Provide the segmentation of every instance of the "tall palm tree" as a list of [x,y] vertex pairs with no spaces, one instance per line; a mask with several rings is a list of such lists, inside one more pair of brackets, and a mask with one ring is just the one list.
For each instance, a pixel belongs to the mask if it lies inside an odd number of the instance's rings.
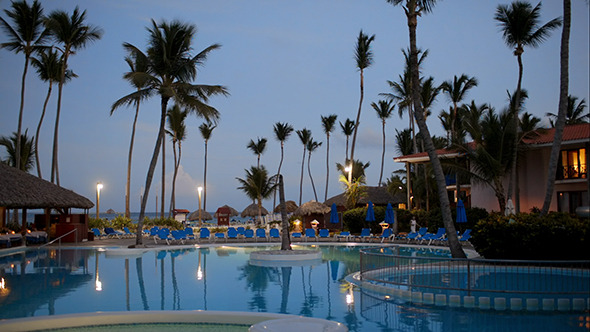
[[[538,47],[549,36],[551,31],[555,29],[561,25],[561,20],[556,18],[541,26],[540,19],[541,4],[540,2],[533,8],[530,3],[521,1],[515,1],[508,5],[498,5],[494,17],[501,29],[504,41],[510,48],[514,48],[514,54],[517,58],[518,66],[518,78],[515,96],[516,101],[515,104],[519,105],[523,69],[522,56],[525,46]],[[513,166],[508,188],[508,197],[511,198],[516,185],[517,161],[516,149],[512,162]],[[519,115],[516,111],[513,118],[515,123],[513,127],[517,131]],[[515,201],[516,212],[519,213],[519,198],[516,194]],[[516,132],[513,139],[517,139]],[[518,144],[515,140],[514,145]]]
[[379,100],[378,103],[371,103],[372,108],[375,110],[378,117],[382,123],[382,153],[380,175],[378,183],[378,186],[382,186],[382,181],[384,164],[385,150],[385,145],[386,139],[385,130],[386,120],[392,116],[390,115],[394,112],[395,105],[390,99],[389,101],[383,100]]
[[[125,57],[125,61],[128,65],[130,70],[123,75],[123,78],[129,82],[136,90],[137,95],[128,99],[129,103],[128,106],[135,105],[135,112],[131,135],[128,155],[127,174],[125,197],[125,215],[128,219],[130,216],[130,195],[132,158],[137,121],[140,107],[141,100],[149,96],[154,92],[148,89],[146,94],[141,94],[149,85],[150,83],[148,75],[141,75],[141,73],[147,73],[149,69],[149,61],[146,55],[142,52],[135,52],[131,50],[128,50],[130,54]],[[113,105],[111,112],[111,117],[115,109],[121,105]]]
[[329,179],[329,155],[330,139],[330,135],[335,129],[335,123],[337,119],[337,115],[335,114],[325,116],[321,116],[322,127],[327,139],[326,144],[327,142],[326,149],[327,147],[326,156],[326,181],[325,194],[324,201],[327,200],[328,189]]
[[265,138],[258,138],[258,139],[255,143],[253,139],[248,143],[247,148],[251,150],[256,156],[257,154],[257,167],[260,167],[260,159],[266,148],[267,139]]
[[203,210],[207,211],[206,210],[207,184],[207,171],[208,149],[208,142],[211,137],[213,130],[217,127],[213,123],[207,122],[209,123],[204,123],[199,126],[200,133],[204,140],[205,145],[204,150],[204,181]]
[[465,74],[462,74],[460,77],[454,76],[453,80],[448,80],[444,82],[440,85],[440,88],[447,97],[452,104],[453,108],[453,112],[451,114],[451,140],[453,143],[456,139],[456,133],[455,128],[458,120],[457,113],[459,107],[458,105],[462,102],[466,95],[469,90],[477,86],[479,81],[474,77],[469,77]]
[[[149,82],[148,87],[121,98],[113,104],[113,109],[122,104],[129,103],[135,96],[140,95],[144,98],[149,97],[151,91],[159,94],[161,99],[160,122],[157,138],[146,178],[146,182],[141,204],[136,240],[136,245],[142,245],[142,229],[149,192],[164,135],[165,121],[168,101],[172,99],[180,106],[199,116],[211,121],[216,121],[219,117],[219,112],[214,108],[206,104],[211,96],[218,95],[228,95],[227,89],[220,85],[200,85],[190,83],[196,78],[197,70],[197,65],[202,65],[211,51],[220,48],[219,44],[213,44],[194,56],[190,54],[192,50],[192,41],[196,33],[196,26],[178,21],[163,21],[159,24],[152,20],[152,26],[148,28],[149,36],[147,55],[149,61],[148,72],[134,73],[133,76],[145,77]],[[138,48],[127,43],[123,45],[129,52],[141,52]]]
[[[0,161],[12,167],[16,168],[18,163],[19,169],[28,173],[35,165],[34,154],[35,149],[34,144],[34,137],[27,137],[27,130],[26,130],[21,136],[21,140],[20,153],[17,154],[17,133],[14,131],[11,137],[4,136],[0,137],[0,146],[5,146],[7,155],[5,159]],[[20,162],[17,163],[17,158],[20,158]]]
[[322,145],[322,142],[320,142],[314,141],[312,137],[311,136],[307,143],[306,147],[308,152],[308,172],[314,193],[315,200],[318,201],[317,195],[313,179],[311,172],[311,166],[310,168],[311,158],[312,152],[313,152]]
[[[39,156],[38,153],[38,145],[41,127],[43,122],[49,100],[51,95],[53,84],[61,79],[61,73],[62,61],[57,51],[50,49],[46,49],[39,53],[39,58],[31,57],[31,64],[35,68],[39,78],[43,81],[48,83],[48,91],[44,102],[41,116],[37,128],[35,138],[35,157],[38,175],[39,178],[42,178],[42,174]],[[78,76],[70,70],[67,70],[65,77],[67,81]]]
[[[566,108],[564,126],[567,125],[586,123],[590,121],[590,114],[585,113],[585,108],[587,107],[585,99],[581,99],[578,103],[578,97],[570,95],[568,95],[567,100],[567,104]],[[545,115],[549,117],[550,124],[552,128],[556,128],[557,121],[559,120],[559,112],[556,114],[549,112]]]
[[170,205],[169,214],[169,218],[172,210],[176,208],[175,203],[175,185],[178,171],[181,159],[182,141],[186,139],[186,127],[185,120],[188,115],[188,110],[183,110],[176,104],[168,109],[167,115],[168,125],[167,134],[171,137],[173,145],[174,167]]
[[247,197],[257,202],[259,215],[257,222],[258,227],[260,225],[262,218],[262,200],[269,198],[275,189],[276,185],[274,180],[268,177],[268,173],[265,167],[263,165],[259,167],[251,166],[250,170],[245,169],[246,175],[245,179],[237,178],[241,185],[238,189],[243,190]]
[[0,17],[0,26],[8,35],[10,41],[0,44],[0,48],[5,48],[17,54],[21,52],[25,55],[25,61],[21,84],[20,106],[16,136],[16,167],[20,169],[21,134],[24,109],[25,83],[29,62],[32,54],[46,47],[42,45],[47,35],[43,22],[43,9],[38,1],[34,0],[30,7],[26,0],[11,2],[12,10],[4,10],[5,14],[12,20],[12,26],[4,18]]
[[59,185],[58,148],[59,123],[61,111],[61,106],[63,86],[70,56],[91,43],[101,38],[102,34],[102,30],[95,26],[89,25],[84,22],[86,18],[86,10],[81,12],[77,6],[71,15],[64,11],[58,10],[51,12],[45,21],[46,26],[53,40],[58,44],[62,54],[63,64],[61,74],[61,78],[58,84],[58,92],[57,109],[53,141],[53,147],[51,181]]
[[[401,131],[401,132],[396,129],[396,150],[398,154],[402,156],[407,155],[414,153],[413,145],[412,132],[411,128],[408,128]],[[411,202],[412,191],[411,178],[411,165],[409,162],[405,162],[406,174],[406,203],[407,209],[412,209]]]
[[375,40],[375,35],[369,36],[365,34],[361,30],[357,38],[357,43],[355,49],[355,55],[356,65],[360,73],[360,97],[358,110],[356,118],[351,149],[350,160],[354,160],[354,154],[358,129],[360,123],[360,119],[364,94],[364,70],[373,64],[373,53],[371,49],[371,43]]
[[[276,140],[280,141],[281,149],[281,156],[277,173],[277,175],[281,175],[281,170],[284,157],[284,144],[286,140],[287,140],[294,130],[294,128],[290,124],[286,123],[276,122],[273,128],[273,131],[275,135]],[[276,190],[275,192],[273,202],[273,209],[276,205]]]
[[351,135],[352,135],[354,131],[355,125],[354,121],[350,119],[346,119],[345,123],[340,122],[340,126],[344,135],[346,136],[346,144],[345,161],[346,161],[350,160],[349,155],[348,157],[349,139]]
[[420,84],[418,58],[418,51],[416,45],[416,30],[419,16],[431,12],[437,0],[387,0],[390,4],[397,5],[401,4],[406,15],[409,30],[410,50],[410,67],[412,82],[412,101],[414,108],[414,116],[424,140],[425,148],[428,153],[437,184],[438,193],[444,225],[446,229],[450,249],[453,257],[458,258],[464,258],[466,256],[458,240],[450,209],[450,205],[446,189],[446,182],[440,161],[438,158],[431,136],[424,117],[423,110],[420,100]]
[[307,144],[311,139],[312,138],[311,131],[305,128],[301,129],[303,130],[297,130],[296,132],[303,146],[303,152],[301,170],[300,185],[299,206],[301,206],[302,202],[302,196],[303,180],[304,166],[305,156],[307,148]]

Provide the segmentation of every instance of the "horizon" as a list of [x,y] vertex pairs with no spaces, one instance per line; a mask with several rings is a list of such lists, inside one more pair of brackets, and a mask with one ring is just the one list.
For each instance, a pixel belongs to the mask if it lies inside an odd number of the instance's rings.
[[[335,164],[344,162],[345,140],[338,123],[356,117],[359,100],[359,75],[354,60],[354,47],[359,30],[376,37],[372,45],[375,63],[364,71],[365,91],[355,157],[372,165],[366,171],[367,185],[377,186],[381,160],[381,124],[370,104],[381,99],[378,93],[391,92],[385,80],[397,81],[404,64],[401,50],[409,45],[407,23],[401,7],[388,4],[385,0],[289,2],[252,1],[247,3],[227,1],[205,2],[159,1],[85,1],[61,0],[41,3],[46,15],[57,8],[71,13],[77,4],[87,15],[85,23],[99,27],[104,31],[103,37],[70,57],[69,66],[79,77],[64,85],[59,138],[59,161],[61,185],[89,199],[96,204],[96,182],[103,182],[100,200],[101,212],[110,209],[124,212],[128,149],[134,108],[121,108],[109,117],[111,103],[134,90],[121,76],[128,70],[122,43],[127,41],[145,51],[149,19],[170,21],[176,19],[196,25],[198,31],[193,42],[193,55],[216,42],[223,47],[210,53],[204,66],[199,67],[196,83],[227,85],[231,96],[211,98],[210,102],[221,114],[218,126],[213,132],[208,147],[207,212],[227,204],[240,212],[252,202],[238,188],[236,177],[244,178],[246,169],[256,164],[256,156],[245,147],[251,139],[268,138],[268,143],[260,162],[272,173],[279,167],[280,147],[271,128],[275,122],[287,122],[297,130],[310,128],[314,139],[324,143],[311,157],[311,170],[319,202],[324,202],[326,174],[326,139],[319,117],[337,113],[336,130],[330,135],[330,173],[328,198],[342,193]],[[496,6],[511,1],[485,2],[461,0],[438,2],[432,12],[419,18],[417,30],[418,48],[430,50],[422,71],[424,77],[433,76],[437,85],[463,73],[477,78],[480,84],[468,92],[464,102],[489,103],[498,111],[506,106],[507,92],[516,89],[517,59],[505,44],[493,17]],[[542,119],[544,126],[549,125],[545,112],[557,113],[559,90],[559,60],[561,31],[559,27],[538,48],[525,48],[523,84],[530,94],[524,110]],[[177,181],[176,207],[193,211],[199,208],[196,187],[203,184],[203,141],[197,128],[203,121],[190,114],[186,121],[187,134]],[[133,156],[130,210],[137,211],[156,137],[159,119],[159,100],[157,96],[141,104]],[[570,41],[570,94],[589,102],[589,11],[586,2],[572,2],[572,21]],[[5,78],[0,84],[0,137],[16,133],[24,55],[0,49],[0,73]],[[285,159],[281,172],[284,176],[286,200],[293,200],[299,205],[299,184],[303,148],[294,132],[285,143]],[[38,79],[33,67],[29,66],[26,82],[23,129],[34,135],[48,86]],[[57,93],[55,85],[42,129],[39,150],[44,180],[49,176]],[[407,114],[400,119],[396,108],[386,127],[386,153],[383,180],[405,165],[392,162],[396,156],[395,131],[408,127]],[[437,114],[451,106],[446,97],[440,93],[427,123],[432,135],[445,136]],[[156,194],[160,211],[161,152],[145,210],[154,210]],[[169,209],[173,166],[171,144],[167,138],[166,161],[166,213]],[[541,9],[541,24],[562,15],[562,2],[547,1]],[[302,203],[315,199],[308,172],[306,152]],[[10,9],[10,1],[0,1],[1,17],[7,19],[4,9]],[[270,212],[273,198],[262,203]],[[6,32],[1,32],[0,42],[6,42]],[[6,155],[0,148],[0,158]]]

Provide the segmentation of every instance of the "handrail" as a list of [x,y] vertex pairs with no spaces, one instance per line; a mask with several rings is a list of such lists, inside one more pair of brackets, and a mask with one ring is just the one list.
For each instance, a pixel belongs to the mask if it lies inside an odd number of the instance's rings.
[[[76,228],[66,233],[51,241],[38,247],[37,249],[41,249],[41,248],[49,245],[54,243],[59,240],[59,241],[58,245],[61,246],[61,239],[66,236],[74,232],[77,232],[78,229]],[[77,233],[76,235],[76,243],[77,241]]]

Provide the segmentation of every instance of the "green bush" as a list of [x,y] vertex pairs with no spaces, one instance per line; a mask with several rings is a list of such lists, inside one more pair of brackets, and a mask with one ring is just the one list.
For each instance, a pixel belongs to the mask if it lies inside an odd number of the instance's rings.
[[363,228],[370,228],[372,234],[380,234],[382,230],[378,223],[383,222],[385,215],[385,207],[378,206],[374,207],[375,218],[375,222],[370,222],[366,221],[366,214],[367,208],[365,207],[352,209],[344,212],[342,217],[343,219],[344,227],[352,233],[360,233]]
[[536,214],[529,214],[523,213],[511,218],[498,214],[494,214],[485,219],[478,222],[473,229],[471,242],[479,253],[483,256],[490,259],[516,259],[539,260],[566,260],[587,259],[587,249],[590,245],[590,223],[563,213],[553,212],[541,218]]
[[146,217],[144,218],[143,227],[144,229],[148,229],[154,226],[165,227],[166,227],[172,230],[184,229],[186,227],[183,227],[182,223],[178,221],[173,218],[150,218]]
[[98,218],[98,219],[94,217],[89,217],[89,221],[88,226],[89,229],[96,228],[102,231],[106,227],[111,227],[110,223],[106,219]]
[[111,226],[109,227],[113,227],[115,229],[122,230],[124,227],[128,227],[131,232],[133,232],[137,229],[137,225],[133,223],[132,222],[130,218],[125,217],[121,215],[118,215],[118,216],[111,220],[110,219]]

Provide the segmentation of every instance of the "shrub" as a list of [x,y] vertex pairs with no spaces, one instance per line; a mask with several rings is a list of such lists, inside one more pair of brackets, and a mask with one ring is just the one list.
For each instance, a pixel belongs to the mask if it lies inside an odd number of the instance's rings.
[[471,242],[477,251],[486,258],[495,259],[559,260],[587,259],[586,249],[590,246],[590,223],[563,213],[553,212],[543,217],[539,217],[539,215],[522,213],[512,218],[498,214],[494,214],[478,222],[473,229]]
[[96,228],[100,230],[102,230],[106,227],[110,227],[110,223],[105,219],[99,218],[98,219],[94,217],[89,217],[89,221],[88,226],[89,229]]
[[131,232],[133,232],[137,229],[137,225],[133,223],[132,222],[130,218],[125,217],[121,215],[118,215],[110,221],[111,225],[110,227],[112,227],[116,229],[124,229],[122,228],[127,227],[129,228]]
[[375,217],[375,222],[369,222],[365,220],[367,207],[351,209],[343,213],[343,219],[344,227],[352,233],[360,233],[363,228],[370,228],[372,234],[380,234],[382,230],[379,223],[384,220],[385,212],[385,208],[380,206],[374,207]]
[[173,218],[150,218],[146,217],[144,218],[143,227],[146,228],[150,228],[154,226],[165,227],[166,227],[172,230],[184,229],[182,223],[178,221]]

